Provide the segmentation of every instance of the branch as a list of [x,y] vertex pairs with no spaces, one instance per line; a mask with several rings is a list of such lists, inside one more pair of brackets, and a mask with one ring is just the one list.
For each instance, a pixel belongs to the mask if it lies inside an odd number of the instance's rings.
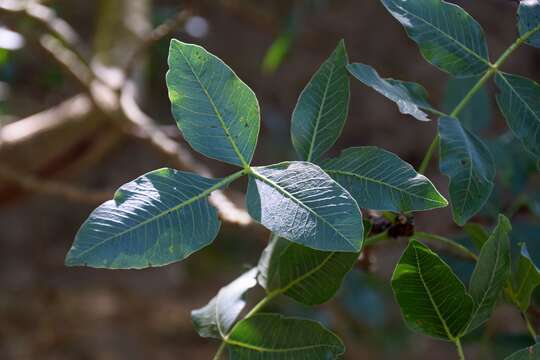
[[0,177],[8,182],[12,183],[23,189],[28,191],[50,195],[59,196],[71,201],[93,204],[104,202],[112,197],[113,192],[109,191],[97,192],[78,188],[68,184],[36,178],[31,175],[21,173],[3,165],[0,165]]

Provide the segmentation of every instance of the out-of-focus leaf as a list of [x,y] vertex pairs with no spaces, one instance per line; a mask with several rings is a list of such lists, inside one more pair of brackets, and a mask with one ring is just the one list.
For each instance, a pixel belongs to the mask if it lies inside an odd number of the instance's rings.
[[518,10],[518,25],[520,36],[525,36],[529,32],[533,33],[532,34],[527,41],[527,45],[528,44],[535,47],[540,48],[540,0],[521,0]]
[[246,292],[257,284],[256,278],[258,270],[254,268],[244,274],[220,290],[216,296],[210,300],[208,304],[202,308],[191,311],[192,320],[197,331],[201,337],[224,338],[228,333],[246,304],[245,300],[243,299]]
[[505,359],[506,360],[540,360],[540,344],[536,344],[538,345],[530,346],[515,353]]
[[473,216],[480,211],[489,198],[494,186],[495,168],[494,161],[487,147],[478,137],[462,127],[458,120],[450,117],[441,117],[439,121],[440,151],[440,171],[450,178],[449,191],[453,217],[455,222],[462,226]]
[[418,241],[411,241],[401,258],[392,277],[392,287],[407,325],[412,329],[433,337],[449,340],[459,337],[467,326],[469,322],[473,308],[473,301],[466,291],[464,286],[446,263],[441,260],[439,256]]
[[465,224],[463,229],[477,249],[480,250],[488,239],[489,237],[488,233],[482,225],[474,223]]
[[421,121],[430,121],[429,117],[422,109],[433,113],[434,109],[428,102],[428,94],[424,87],[416,83],[402,81],[398,80],[381,78],[375,69],[371,66],[359,63],[354,63],[347,66],[348,71],[356,78],[366,85],[392,101],[398,106],[399,110],[402,114],[410,115]]
[[290,31],[285,31],[276,38],[267,51],[264,57],[262,64],[262,68],[263,72],[268,73],[272,73],[280,66],[290,49],[294,36]]
[[537,158],[540,158],[540,85],[533,81],[524,77],[499,72],[496,77],[496,83],[501,92],[497,97],[497,102],[501,111],[506,119],[508,125],[516,137],[522,142],[523,146]]
[[163,266],[181,260],[212,242],[217,235],[220,225],[216,211],[208,202],[208,197],[212,191],[220,187],[220,180],[209,179],[194,174],[168,169],[161,169],[146,174],[122,186],[114,195],[114,199],[106,202],[94,210],[78,232],[73,245],[66,257],[66,265],[71,266],[83,265],[92,267],[118,269],[134,268],[138,269],[153,266]]
[[186,141],[196,150],[204,155],[233,165],[244,166],[250,163],[256,146],[260,123],[260,111],[258,102],[252,90],[220,59],[199,46],[185,43],[172,39],[170,46],[168,63],[167,84],[169,96],[172,106],[172,113]]
[[[459,115],[459,120],[463,126],[474,133],[478,133],[485,128],[489,128],[493,115],[492,109],[488,92],[484,86],[474,95]],[[479,79],[478,77],[471,77],[469,78],[450,78],[447,84],[443,102],[443,110],[448,113],[451,113],[453,109],[457,106]]]
[[344,41],[341,41],[331,55],[321,66],[301,93],[292,115],[291,132],[292,143],[297,153],[303,161],[316,161],[334,144],[340,135],[344,126],[348,112],[350,92],[350,83],[346,67],[348,59]]
[[469,292],[474,301],[475,305],[471,321],[468,330],[472,331],[489,319],[496,303],[506,283],[511,270],[509,233],[511,229],[510,221],[503,215],[499,215],[498,223],[489,238],[482,247],[478,260],[470,281]]
[[252,217],[274,233],[291,241],[317,250],[328,251],[353,252],[359,252],[363,242],[363,226],[361,213],[356,202],[347,191],[316,165],[305,162],[285,162],[264,167],[254,167],[250,174],[246,201],[248,210]]
[[429,179],[415,171],[411,165],[400,159],[397,155],[376,147],[369,146],[350,148],[343,151],[339,157],[322,162],[321,167],[348,191],[355,199],[360,207],[376,210],[402,212],[428,210],[447,206],[448,202],[437,190]]
[[488,69],[489,65],[487,46],[482,28],[470,15],[457,5],[439,0],[381,0],[387,9],[405,28],[410,38],[418,44],[422,54],[429,62],[456,77],[463,77],[479,75]]
[[302,360],[329,360],[336,359],[345,352],[345,347],[339,338],[320,324],[310,320],[295,318],[287,318],[279,315],[269,314],[259,314],[240,321],[235,327],[226,341],[229,351],[230,359],[239,360],[247,359],[252,360],[285,360],[289,359]]
[[529,307],[532,293],[537,286],[540,285],[540,271],[533,262],[529,254],[526,244],[521,244],[520,253],[518,263],[518,268],[514,278],[514,293],[519,307],[522,311],[526,311]]

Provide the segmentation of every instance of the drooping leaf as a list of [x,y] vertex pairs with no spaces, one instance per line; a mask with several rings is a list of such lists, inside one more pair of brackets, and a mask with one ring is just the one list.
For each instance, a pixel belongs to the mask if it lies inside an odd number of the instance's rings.
[[463,229],[477,249],[480,250],[488,239],[489,235],[482,225],[474,223],[468,223],[464,225]]
[[398,80],[381,78],[375,69],[371,66],[359,63],[354,63],[347,66],[348,71],[356,78],[366,85],[397,104],[399,111],[403,114],[408,114],[421,121],[430,121],[429,117],[423,110],[432,112],[434,109],[427,100],[428,96],[427,92],[424,87],[416,83],[400,81]]
[[215,209],[209,205],[207,198],[212,191],[220,187],[220,180],[209,179],[193,174],[165,168],[148,173],[120,187],[114,195],[114,199],[106,202],[94,210],[78,232],[73,245],[66,258],[66,265],[71,266],[81,265],[99,268],[124,269],[129,268],[138,269],[153,266],[160,266],[179,261],[211,243],[218,234],[220,223]]
[[308,305],[322,304],[332,298],[340,287],[345,276],[351,269],[358,258],[359,253],[337,252],[325,252],[305,247],[288,241],[282,238],[273,238],[267,247],[259,263],[259,279],[266,279],[261,283],[269,293],[277,290],[301,303]]
[[[459,120],[464,127],[474,133],[478,133],[482,130],[489,127],[493,116],[490,98],[485,86],[484,86],[472,97],[468,103],[459,114]],[[479,77],[470,77],[468,78],[450,78],[447,84],[443,102],[443,110],[450,114],[478,81]]]
[[345,45],[342,40],[332,54],[320,67],[301,94],[292,115],[291,132],[292,143],[297,153],[303,161],[317,161],[336,141],[341,133],[347,117],[350,93],[350,83],[346,68],[348,61]]
[[473,301],[466,291],[464,286],[452,271],[450,267],[428,248],[417,241],[411,241],[401,258],[392,277],[392,287],[407,325],[412,329],[433,337],[449,340],[459,337],[468,324],[473,308]]
[[254,360],[286,360],[290,359],[301,360],[327,360],[336,359],[345,352],[345,347],[339,338],[320,324],[314,321],[296,318],[287,318],[280,315],[270,314],[259,314],[243,320],[237,324],[226,341],[231,360],[241,360],[245,359]]
[[462,127],[458,120],[448,117],[441,117],[439,121],[438,129],[440,137],[440,171],[449,177],[450,181],[449,187],[450,199],[454,221],[459,225],[463,225],[482,208],[489,198],[494,186],[495,167],[493,159],[487,147],[478,137]]
[[501,111],[506,119],[508,125],[514,134],[522,143],[524,147],[536,157],[540,159],[540,85],[533,81],[524,77],[499,72],[496,77],[496,83],[501,92],[497,97],[497,102]]
[[[540,48],[540,0],[521,0],[518,10],[518,25],[520,36],[530,36],[526,42],[526,43],[532,46]],[[532,32],[528,35],[526,34]]]
[[456,77],[467,77],[481,74],[488,69],[489,65],[487,46],[482,28],[471,16],[458,6],[441,0],[381,0],[387,9],[405,28],[410,38],[418,44],[422,54],[427,61]]
[[468,330],[473,330],[488,320],[499,297],[506,283],[511,270],[509,233],[511,229],[510,221],[503,215],[499,215],[498,223],[489,238],[482,247],[481,251],[470,281],[469,292],[475,303],[473,314]]
[[540,344],[535,344],[537,345],[530,346],[515,353],[504,359],[507,360],[540,360]]
[[359,252],[363,241],[363,229],[362,216],[357,204],[351,195],[315,164],[304,162],[286,162],[264,167],[253,167],[249,177],[249,182],[246,200],[248,211],[252,217],[274,233],[291,241],[318,250],[326,251]]
[[539,284],[540,286],[540,271],[533,262],[529,254],[526,244],[520,244],[521,249],[518,264],[518,268],[514,278],[514,282],[513,286],[514,290],[515,298],[519,307],[522,311],[526,311],[529,307],[532,293]]
[[246,292],[257,284],[256,277],[258,272],[257,268],[253,268],[226,286],[220,289],[217,295],[205,306],[199,309],[193,310],[191,313],[192,320],[197,331],[200,336],[221,339],[225,337],[229,332],[246,304],[244,297]]
[[336,158],[322,162],[321,166],[327,173],[344,187],[355,199],[360,207],[376,210],[402,212],[427,210],[444,207],[449,204],[426,177],[416,172],[412,166],[392,153],[376,147],[367,146],[346,149]]
[[204,155],[233,165],[244,166],[250,162],[254,152],[260,127],[260,112],[258,102],[254,93],[224,62],[201,47],[196,45],[184,43],[173,39],[170,45],[168,64],[167,85],[173,114],[178,126],[187,142],[196,150]]

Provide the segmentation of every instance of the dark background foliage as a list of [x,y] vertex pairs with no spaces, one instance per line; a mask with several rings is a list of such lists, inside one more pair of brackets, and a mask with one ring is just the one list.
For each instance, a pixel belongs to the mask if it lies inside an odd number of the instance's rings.
[[[210,359],[217,344],[199,338],[191,325],[189,310],[203,305],[220,288],[257,261],[268,235],[262,230],[225,224],[215,244],[180,264],[141,271],[113,271],[63,267],[64,257],[80,224],[94,207],[51,196],[30,194],[0,179],[0,359]],[[374,65],[382,76],[419,82],[428,89],[433,103],[441,104],[447,76],[425,62],[416,47],[378,1],[329,0],[263,1],[233,0],[204,0],[188,2],[153,0],[150,20],[156,25],[173,15],[184,6],[189,6],[208,24],[208,31],[199,39],[180,28],[173,35],[185,41],[199,43],[228,63],[257,94],[262,108],[262,128],[254,164],[275,162],[295,158],[289,135],[290,116],[301,89],[342,37],[346,42],[351,60]],[[316,309],[300,308],[287,299],[277,303],[288,314],[302,313],[326,323],[342,336],[348,348],[346,359],[415,359],[424,354],[441,359],[454,359],[454,349],[448,344],[436,342],[405,329],[387,281],[405,243],[399,240],[371,250],[368,258],[348,277],[337,299]],[[376,145],[396,153],[417,167],[435,132],[435,123],[423,123],[399,114],[392,103],[353,80],[349,120],[334,153],[352,145]],[[25,46],[15,51],[0,50],[0,80],[9,87],[10,94],[0,101],[0,117],[5,124],[53,106],[79,90],[76,83],[28,37]],[[98,189],[112,189],[146,171],[167,165],[167,161],[142,141],[122,136],[100,161],[65,171],[64,166],[86,149],[84,143],[72,147],[64,157],[57,156],[44,172],[47,177]],[[496,57],[516,38],[515,2],[502,0],[456,1],[476,18],[486,31],[492,57]],[[168,38],[155,43],[145,55],[148,63],[140,75],[143,84],[140,104],[164,125],[174,125],[164,83]],[[488,324],[487,336],[465,343],[478,358],[500,356],[528,344],[517,313],[503,307]],[[101,8],[106,1],[54,0],[46,2],[81,33],[85,42],[96,45],[97,31],[108,14]],[[540,52],[524,47],[506,65],[515,72],[540,81]],[[448,235],[458,232],[447,209],[418,215],[416,224],[426,230]],[[527,212],[516,213],[514,237],[530,240],[540,227]],[[268,49],[274,44],[275,54],[284,49],[273,43],[279,38],[292,44],[273,72],[271,59],[263,66]],[[490,207],[507,209],[512,193],[507,189],[499,190]],[[501,133],[504,126],[498,112],[494,110],[494,125],[483,134],[489,139]],[[199,157],[219,175],[230,173],[230,167]],[[429,175],[440,189],[446,189],[446,181],[433,165]],[[34,31],[35,23],[21,18],[10,28]],[[38,156],[30,146],[19,162],[31,164]],[[453,260],[454,269],[463,275],[471,271],[468,264]],[[494,213],[489,206],[479,219],[488,223]],[[0,161],[13,161],[0,151]],[[512,159],[503,166],[510,168],[517,159]]]

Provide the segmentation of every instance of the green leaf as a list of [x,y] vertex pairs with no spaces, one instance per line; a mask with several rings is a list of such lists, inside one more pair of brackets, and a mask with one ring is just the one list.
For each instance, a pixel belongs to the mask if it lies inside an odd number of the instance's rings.
[[150,172],[124,185],[117,190],[112,200],[106,202],[93,211],[77,233],[74,243],[66,258],[66,265],[71,266],[81,265],[99,268],[121,269],[132,268],[136,269],[166,265],[183,259],[211,243],[218,234],[220,225],[215,209],[209,205],[207,198],[213,190],[225,185],[223,181],[209,179],[193,174],[165,168]]
[[508,357],[505,358],[505,360],[540,360],[540,344],[530,346],[517,352],[516,352]]
[[450,178],[449,191],[454,221],[459,225],[463,225],[482,208],[489,198],[494,186],[495,168],[494,161],[487,147],[478,137],[462,127],[458,120],[448,117],[439,118],[440,151],[440,171]]
[[514,134],[522,143],[524,147],[538,158],[540,158],[540,86],[535,82],[524,77],[502,73],[498,73],[496,77],[496,83],[501,92],[497,97],[497,101],[500,109],[506,119],[508,125]]
[[258,272],[258,268],[253,268],[220,290],[216,296],[210,300],[208,304],[202,308],[191,311],[192,320],[197,331],[201,337],[208,337],[220,339],[225,338],[234,323],[245,306],[244,294],[251,288],[257,284],[256,277]]
[[169,70],[166,77],[169,96],[172,106],[172,113],[186,141],[197,151],[207,156],[224,162],[243,167],[250,163],[255,149],[260,125],[260,110],[255,94],[224,62],[201,47],[196,45],[184,43],[173,39],[170,44],[169,57]]
[[471,278],[469,288],[469,292],[475,303],[472,319],[468,330],[473,330],[488,320],[499,297],[506,283],[511,270],[510,253],[510,242],[508,236],[511,229],[510,221],[503,215],[499,215],[498,223],[490,236],[481,249],[480,254]]
[[464,77],[478,75],[486,71],[489,66],[487,46],[481,26],[467,13],[463,9],[456,5],[439,0],[381,0],[387,9],[405,28],[410,38],[418,44],[422,54],[427,61],[456,77]]
[[339,157],[325,161],[320,165],[324,170],[347,190],[354,198],[360,207],[376,210],[402,212],[427,210],[444,207],[449,204],[426,177],[416,172],[412,166],[392,153],[376,147],[367,146],[347,149],[341,153]]
[[488,239],[489,235],[482,225],[474,223],[467,223],[463,228],[465,232],[468,236],[477,249],[480,250]]
[[532,33],[526,42],[528,44],[535,47],[540,48],[540,0],[521,0],[518,10],[518,25],[520,36],[529,36],[527,33],[532,31]]
[[302,160],[315,161],[328,150],[332,147],[342,132],[347,117],[350,94],[350,83],[346,68],[348,60],[344,41],[341,41],[329,58],[324,62],[301,93],[292,115],[291,132],[292,143],[297,153]]
[[326,251],[359,252],[363,242],[363,230],[362,215],[355,201],[348,192],[333,180],[316,165],[305,162],[284,162],[279,164],[263,167],[254,167],[250,174],[247,195],[247,208],[250,215],[257,221],[277,235],[302,245],[318,250]]
[[[459,114],[459,120],[463,126],[474,133],[478,133],[482,130],[489,127],[493,116],[491,104],[489,95],[485,86],[484,86],[472,97],[468,103]],[[457,106],[478,81],[479,77],[471,77],[469,78],[450,78],[447,84],[443,102],[443,108],[447,113],[451,113],[453,109]]]
[[268,314],[259,314],[243,320],[237,324],[226,341],[231,360],[241,360],[245,359],[254,360],[286,360],[290,359],[301,360],[325,360],[336,359],[345,352],[345,347],[339,338],[320,324],[314,321],[296,318],[287,318],[280,315]]
[[290,242],[282,238],[274,237],[264,251],[259,264],[259,280],[261,284],[269,293],[276,291],[284,294],[305,305],[317,305],[325,302],[332,298],[340,287],[345,276],[351,269],[358,259],[359,253],[335,252],[325,252],[312,249]]
[[428,95],[424,87],[416,83],[400,81],[398,80],[381,78],[375,69],[371,66],[359,63],[354,63],[347,66],[348,71],[356,78],[366,85],[397,104],[400,113],[412,116],[421,121],[430,121],[429,117],[422,109],[433,113],[434,109],[429,103],[427,99]]
[[517,304],[522,311],[526,311],[529,307],[532,293],[537,286],[540,285],[540,271],[533,262],[529,254],[526,244],[523,243],[520,245],[521,249],[518,264],[518,268],[514,280],[514,293]]
[[406,322],[411,329],[433,337],[449,340],[453,340],[459,337],[468,324],[473,308],[473,301],[466,291],[464,286],[452,271],[450,267],[428,248],[417,241],[411,241],[401,258],[392,277],[392,287]]

